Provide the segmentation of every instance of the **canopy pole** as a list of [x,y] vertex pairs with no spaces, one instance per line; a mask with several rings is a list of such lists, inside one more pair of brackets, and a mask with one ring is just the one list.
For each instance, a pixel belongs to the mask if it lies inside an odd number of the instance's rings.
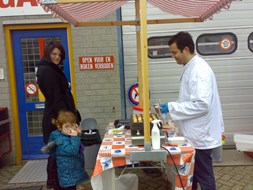
[[138,25],[136,25],[136,39],[137,57],[137,65],[138,75],[137,77],[138,81],[139,103],[140,106],[143,106],[143,87],[142,89],[143,84],[142,79],[142,75],[141,52],[140,45],[141,47],[140,34],[140,22],[139,24],[140,18],[140,9],[139,0],[136,0],[135,3],[135,9],[136,21],[138,21]]
[[142,83],[143,89],[143,109],[144,129],[144,145],[145,151],[151,151],[150,132],[149,110],[149,98],[148,94],[149,90],[148,71],[148,62],[147,35],[147,15],[146,4],[146,0],[141,0],[140,3],[140,39],[141,45],[140,43],[141,63],[141,67],[142,79],[143,85]]

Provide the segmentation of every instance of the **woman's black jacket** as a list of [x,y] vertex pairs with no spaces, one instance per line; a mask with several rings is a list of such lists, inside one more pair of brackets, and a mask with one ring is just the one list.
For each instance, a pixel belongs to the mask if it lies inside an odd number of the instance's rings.
[[42,125],[44,141],[47,144],[50,133],[56,129],[56,126],[52,125],[52,118],[56,118],[59,111],[63,110],[67,110],[73,112],[76,116],[76,109],[73,97],[69,87],[69,84],[65,75],[58,65],[48,62],[44,59],[42,59],[39,64],[36,76],[37,76],[37,82],[41,91],[45,98],[45,107]]

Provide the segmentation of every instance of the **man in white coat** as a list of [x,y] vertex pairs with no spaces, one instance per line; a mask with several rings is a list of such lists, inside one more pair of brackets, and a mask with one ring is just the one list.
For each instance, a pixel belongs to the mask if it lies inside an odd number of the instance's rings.
[[169,113],[173,121],[178,121],[178,127],[183,135],[196,149],[194,174],[192,186],[192,190],[197,190],[198,182],[202,190],[215,190],[216,188],[211,155],[212,153],[212,149],[222,145],[222,133],[224,130],[223,118],[215,75],[207,62],[194,53],[194,43],[190,34],[186,32],[180,32],[172,37],[169,42],[170,49],[173,57],[179,65],[183,65],[183,70],[180,81],[180,87],[179,96],[177,101],[160,104],[161,112],[164,113]]

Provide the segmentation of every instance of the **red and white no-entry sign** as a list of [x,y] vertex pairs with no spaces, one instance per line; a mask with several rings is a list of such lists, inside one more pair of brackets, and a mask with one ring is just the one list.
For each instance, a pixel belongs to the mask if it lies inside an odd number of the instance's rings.
[[26,94],[32,96],[38,93],[38,88],[36,84],[37,83],[32,82],[28,82],[25,87],[25,90]]
[[139,93],[138,84],[136,84],[138,83],[134,84],[131,86],[130,87],[128,91],[128,98],[131,104],[137,106],[139,103]]

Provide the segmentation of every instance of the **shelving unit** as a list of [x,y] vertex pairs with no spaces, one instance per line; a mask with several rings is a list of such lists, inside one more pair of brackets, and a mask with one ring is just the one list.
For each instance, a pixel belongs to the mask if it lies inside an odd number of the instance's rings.
[[[0,107],[0,158],[1,160],[4,156],[12,151],[11,137],[10,134],[10,124],[8,112],[8,108],[6,107]],[[8,141],[8,148],[4,147],[3,142],[7,137]]]

